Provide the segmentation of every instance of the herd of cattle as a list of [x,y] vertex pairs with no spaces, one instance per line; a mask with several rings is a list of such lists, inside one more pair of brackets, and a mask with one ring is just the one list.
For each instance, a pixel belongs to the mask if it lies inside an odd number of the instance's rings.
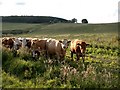
[[73,54],[76,54],[77,60],[81,59],[79,58],[82,57],[84,63],[85,54],[86,46],[90,44],[87,44],[85,41],[76,39],[71,41],[67,40],[68,39],[58,40],[50,38],[38,39],[40,38],[20,38],[10,37],[6,37],[2,38],[2,39],[2,45],[5,47],[10,49],[11,50],[16,50],[16,51],[20,49],[21,48],[27,48],[31,51],[32,55],[32,57],[40,56],[40,54],[42,54],[47,58],[53,58],[53,56],[56,56],[58,60],[59,59],[64,59],[64,58],[66,54],[66,50],[70,44],[71,57],[73,60]]

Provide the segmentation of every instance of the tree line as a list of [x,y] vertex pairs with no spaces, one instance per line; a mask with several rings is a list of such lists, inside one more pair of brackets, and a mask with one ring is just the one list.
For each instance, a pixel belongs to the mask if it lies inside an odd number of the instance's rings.
[[68,23],[70,21],[62,18],[53,17],[47,16],[3,16],[2,18],[2,22],[6,22],[19,23],[60,23],[60,22],[64,23]]
[[[2,22],[6,22],[19,23],[46,23],[50,24],[57,23],[77,23],[77,19],[75,18],[74,18],[70,20],[65,19],[56,17],[46,16],[2,16]],[[84,23],[88,23],[87,19],[82,19],[82,21],[80,22]]]

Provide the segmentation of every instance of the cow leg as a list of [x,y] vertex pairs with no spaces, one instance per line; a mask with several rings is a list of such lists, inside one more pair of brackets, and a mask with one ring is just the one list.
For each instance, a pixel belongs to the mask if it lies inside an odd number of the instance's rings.
[[60,53],[56,53],[57,59],[57,63],[60,63],[61,59],[62,59],[60,55]]
[[32,57],[35,61],[35,51],[33,49],[32,53]]
[[37,59],[38,57],[39,59],[40,53],[39,51],[35,51],[35,54],[37,54]]
[[52,55],[53,54],[49,54],[51,60],[53,58]]
[[77,58],[77,62],[80,58],[79,54],[76,54]]
[[55,56],[57,60],[60,60],[60,54],[57,52]]
[[71,57],[73,61],[73,52],[71,50]]
[[48,56],[47,51],[46,49],[45,54],[46,59],[48,59]]
[[48,51],[46,49],[45,54],[46,59],[49,59],[50,55]]
[[35,51],[33,50],[32,55],[33,59],[35,56]]
[[82,53],[82,58],[84,64],[85,57]]

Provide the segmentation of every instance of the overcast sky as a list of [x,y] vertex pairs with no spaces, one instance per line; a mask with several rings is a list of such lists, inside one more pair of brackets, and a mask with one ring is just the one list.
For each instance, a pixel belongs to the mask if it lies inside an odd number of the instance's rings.
[[107,23],[118,22],[118,3],[120,0],[0,0],[0,16],[18,15],[23,15],[46,16],[50,16],[63,18],[69,20],[73,19],[71,18],[75,18],[79,21],[77,22],[81,22],[82,19],[87,19],[89,23]]

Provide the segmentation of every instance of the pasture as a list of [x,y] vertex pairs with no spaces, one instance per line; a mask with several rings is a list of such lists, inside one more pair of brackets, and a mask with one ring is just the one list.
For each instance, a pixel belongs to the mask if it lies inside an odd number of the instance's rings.
[[[3,36],[19,37],[48,38],[53,38],[59,40],[66,38],[67,39],[72,40],[78,38],[76,39],[81,39],[86,41],[86,42],[90,44],[87,48],[86,53],[85,61],[84,65],[81,58],[79,61],[75,61],[76,57],[74,54],[74,59],[73,61],[71,60],[70,55],[70,48],[67,49],[67,51],[65,59],[62,63],[56,62],[58,61],[54,59],[50,59],[46,60],[43,56],[40,56],[37,60],[33,60],[31,56],[31,52],[30,54],[27,49],[22,48],[18,51],[18,55],[16,56],[15,57],[13,52],[3,47],[2,48],[2,87],[5,88],[83,88],[120,88],[119,77],[119,69],[120,69],[118,61],[118,57],[120,54],[120,47],[118,47],[118,42],[120,41],[120,37],[118,35],[118,24],[116,23],[102,24],[78,24],[68,23],[46,24],[37,24],[17,23],[3,23],[2,28],[4,33]],[[20,34],[19,31],[24,31]]]

